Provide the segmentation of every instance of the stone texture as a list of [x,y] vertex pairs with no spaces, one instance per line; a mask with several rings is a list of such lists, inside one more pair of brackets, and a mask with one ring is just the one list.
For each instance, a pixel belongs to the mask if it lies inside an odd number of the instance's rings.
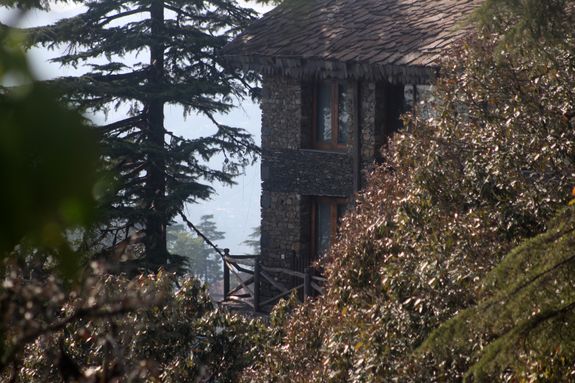
[[[262,261],[265,266],[286,268],[301,271],[310,264],[312,258],[311,249],[312,206],[317,197],[351,198],[354,192],[354,180],[361,171],[363,182],[367,172],[373,167],[381,141],[378,137],[376,124],[380,106],[376,104],[383,101],[384,85],[368,81],[359,82],[349,88],[357,91],[356,103],[353,109],[352,121],[359,126],[359,150],[352,141],[344,150],[333,151],[312,149],[313,101],[314,82],[271,76],[263,80],[262,119],[262,214],[261,237]],[[276,276],[284,284],[291,287],[302,282],[297,278]],[[358,153],[358,162],[354,162],[354,152]]]
[[360,186],[365,185],[367,173],[372,169],[375,162],[376,145],[375,138],[376,95],[375,90],[375,84],[371,82],[361,82],[359,88],[360,119],[359,123],[360,127],[360,166],[362,173]]
[[352,157],[347,153],[328,152],[311,150],[276,150],[274,151],[264,151],[262,159],[262,173],[263,189],[268,191],[283,192],[295,192],[301,195],[322,196],[347,197],[353,193],[353,178]]
[[299,81],[286,78],[276,77],[265,77],[263,83],[261,107],[262,113],[262,149],[299,149],[302,140],[301,133],[302,117],[301,112],[302,108],[301,101],[301,86]]
[[[267,266],[291,268],[294,261],[294,252],[300,253],[302,238],[302,197],[297,191],[290,187],[298,176],[299,172],[297,168],[281,165],[281,159],[269,154],[281,152],[297,152],[302,146],[302,140],[306,140],[307,135],[301,135],[306,130],[301,126],[310,123],[309,112],[304,112],[309,108],[302,105],[302,89],[306,96],[306,103],[310,101],[309,89],[304,88],[299,80],[271,76],[264,78],[261,107],[262,111],[262,163],[261,234],[262,263]],[[291,176],[278,180],[278,170],[283,172],[287,168]],[[282,169],[278,169],[270,165],[279,163]],[[281,281],[290,284],[287,280]]]
[[300,204],[301,198],[299,194],[295,193],[286,193],[263,191],[262,198],[262,214],[261,243],[263,258],[263,264],[274,267],[290,267],[289,262],[293,252],[299,250],[301,233],[300,231],[301,211]]

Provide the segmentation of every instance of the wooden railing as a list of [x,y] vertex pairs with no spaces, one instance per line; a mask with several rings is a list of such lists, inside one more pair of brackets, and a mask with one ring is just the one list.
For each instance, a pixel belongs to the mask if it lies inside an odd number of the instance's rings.
[[[224,301],[237,300],[252,307],[254,311],[259,312],[263,308],[296,291],[303,289],[304,300],[318,293],[323,294],[321,284],[325,282],[325,278],[314,275],[314,269],[309,267],[305,268],[303,273],[289,269],[263,266],[259,255],[230,255],[229,249],[220,249],[195,226],[186,216],[183,211],[179,211],[179,215],[189,228],[193,231],[220,255],[223,262],[224,284]],[[276,275],[283,275],[301,279],[302,283],[291,288],[287,287],[273,276]],[[261,287],[263,280],[280,292],[262,302]],[[239,284],[230,291],[230,278],[232,274]],[[247,278],[242,278],[241,273],[248,274]]]
[[[275,303],[280,299],[291,294],[294,291],[302,290],[304,299],[324,292],[321,285],[325,282],[325,278],[314,275],[314,269],[310,267],[305,268],[303,273],[298,271],[283,268],[263,266],[259,255],[230,255],[229,249],[223,249],[224,301],[237,301],[247,304],[252,307],[254,311],[259,312],[264,308]],[[262,301],[262,281],[270,285],[276,290],[274,295]],[[281,275],[301,280],[301,282],[290,288],[286,287],[276,276],[283,276]],[[231,275],[235,278],[238,283],[235,288],[230,289]],[[243,278],[241,273],[248,276]]]

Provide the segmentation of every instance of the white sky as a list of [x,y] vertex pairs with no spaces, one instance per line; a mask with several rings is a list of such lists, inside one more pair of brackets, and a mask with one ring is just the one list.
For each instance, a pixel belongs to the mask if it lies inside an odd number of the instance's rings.
[[[261,191],[260,166],[259,162],[246,169],[245,174],[236,178],[237,185],[230,188],[217,184],[213,185],[217,194],[213,196],[212,200],[187,206],[187,213],[192,222],[199,222],[202,215],[213,214],[219,230],[225,232],[226,239],[218,242],[219,246],[231,248],[232,255],[251,251],[240,243],[247,239],[253,228],[260,225],[260,197]],[[228,114],[220,116],[220,122],[245,129],[253,135],[256,143],[261,144],[261,119],[259,106],[248,100],[244,100],[239,107]],[[181,108],[173,106],[167,106],[165,110],[165,124],[167,128],[177,134],[189,137],[193,136],[192,129],[203,131],[210,128],[211,124],[205,117],[190,117],[186,120],[182,119]],[[58,56],[58,52],[52,52],[45,49],[33,48],[29,54],[29,59],[34,72],[39,79],[46,79],[64,74],[68,75],[72,73],[70,68],[61,69],[59,65],[48,62],[50,58]],[[19,26],[45,25],[59,19],[72,16],[82,11],[82,6],[74,3],[62,4],[53,7],[49,12],[29,12],[25,18],[20,20]],[[0,10],[0,19],[4,22],[10,22],[15,14]],[[255,5],[251,2],[247,4],[259,12],[264,13],[273,7],[267,6]],[[239,1],[241,5],[246,5],[246,1]],[[82,73],[80,68],[77,73]]]

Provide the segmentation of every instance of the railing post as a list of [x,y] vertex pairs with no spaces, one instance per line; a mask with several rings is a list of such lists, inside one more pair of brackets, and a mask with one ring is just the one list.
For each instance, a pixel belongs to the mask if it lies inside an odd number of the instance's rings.
[[254,311],[259,313],[260,309],[260,277],[261,269],[260,256],[256,255],[254,266]]
[[304,270],[304,299],[308,299],[307,298],[312,296],[312,288],[311,284],[312,278],[312,273],[313,269],[310,267],[306,267]]
[[223,273],[224,293],[224,299],[225,301],[228,297],[230,290],[230,272],[228,264],[226,259],[229,255],[229,249],[225,247],[224,252]]

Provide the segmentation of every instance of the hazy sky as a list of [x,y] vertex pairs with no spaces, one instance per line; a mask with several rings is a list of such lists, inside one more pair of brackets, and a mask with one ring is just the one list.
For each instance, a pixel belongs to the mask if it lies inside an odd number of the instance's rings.
[[[199,222],[199,217],[208,214],[213,214],[219,230],[226,233],[226,239],[218,242],[219,246],[230,248],[233,254],[248,252],[251,250],[240,243],[260,224],[260,195],[261,191],[260,170],[259,162],[246,169],[245,173],[236,179],[237,185],[228,188],[218,184],[213,185],[217,193],[211,200],[187,206],[188,217],[194,222]],[[258,145],[262,142],[260,132],[261,122],[259,106],[248,100],[244,100],[238,107],[228,114],[220,116],[220,122],[233,126],[243,128],[250,132]],[[165,124],[167,129],[183,136],[192,137],[198,130],[203,133],[210,130],[212,123],[202,116],[191,116],[184,120],[179,107],[167,106],[165,112]],[[22,22],[21,26],[44,25],[59,19],[71,16],[81,11],[81,6],[74,4],[62,4],[52,8],[50,12],[30,12]],[[29,54],[31,64],[35,73],[39,78],[44,79],[61,75],[64,70],[57,65],[47,61],[59,53],[35,48]],[[262,14],[272,8],[268,6],[250,5]],[[4,23],[12,18],[9,13],[0,11],[0,17]],[[71,68],[65,68],[66,75],[71,74]],[[84,72],[80,67],[76,73]],[[108,117],[113,120],[114,115]],[[245,6],[244,1],[239,2]]]

